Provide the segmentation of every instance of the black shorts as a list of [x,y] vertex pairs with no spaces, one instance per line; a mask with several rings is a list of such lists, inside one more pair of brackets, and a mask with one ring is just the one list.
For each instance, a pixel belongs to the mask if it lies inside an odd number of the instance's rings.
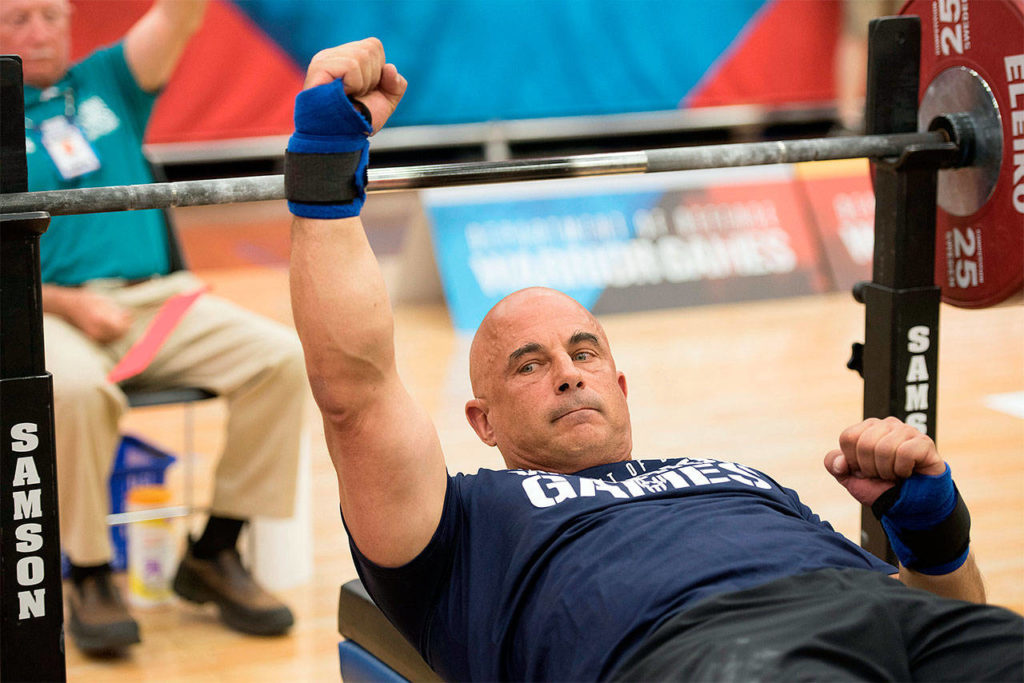
[[610,677],[616,681],[1018,681],[1024,680],[1024,618],[1006,609],[941,598],[924,591],[911,589],[885,575],[870,571],[827,569],[774,581],[759,587],[715,596],[668,619]]

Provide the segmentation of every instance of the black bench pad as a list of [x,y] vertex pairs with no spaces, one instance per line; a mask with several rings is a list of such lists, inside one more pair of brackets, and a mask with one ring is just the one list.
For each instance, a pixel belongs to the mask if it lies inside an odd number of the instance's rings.
[[355,579],[343,584],[340,591],[338,611],[338,627],[341,635],[357,644],[410,681],[436,682],[443,681],[427,664],[419,654],[397,630],[374,603],[359,580]]

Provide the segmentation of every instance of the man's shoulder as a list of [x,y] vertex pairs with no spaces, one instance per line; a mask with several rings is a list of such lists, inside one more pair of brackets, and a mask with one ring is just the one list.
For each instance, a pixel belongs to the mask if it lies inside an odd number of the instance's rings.
[[72,65],[68,73],[80,76],[99,71],[106,73],[112,68],[127,68],[122,42],[117,42],[96,49]]

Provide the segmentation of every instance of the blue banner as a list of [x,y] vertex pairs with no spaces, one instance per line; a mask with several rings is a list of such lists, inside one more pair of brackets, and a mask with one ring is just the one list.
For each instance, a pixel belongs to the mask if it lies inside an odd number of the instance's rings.
[[409,79],[410,89],[389,125],[457,123],[508,119],[674,110],[711,66],[733,43],[766,0],[719,0],[701,2],[678,0],[365,0],[361,2],[326,1],[236,0],[236,5],[301,66],[324,48],[374,35],[384,42],[388,58]]
[[810,293],[826,289],[828,280],[821,275],[819,245],[806,220],[807,210],[795,188],[791,166],[538,182],[429,190],[421,195],[430,224],[437,263],[454,327],[464,331],[474,330],[487,311],[505,295],[527,286],[546,286],[565,291],[597,314]]

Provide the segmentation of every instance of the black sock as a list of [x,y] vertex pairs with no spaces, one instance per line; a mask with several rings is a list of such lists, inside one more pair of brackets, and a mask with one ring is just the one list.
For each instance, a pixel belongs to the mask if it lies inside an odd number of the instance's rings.
[[192,554],[198,559],[212,559],[223,550],[235,547],[241,530],[246,520],[223,517],[211,515],[202,535],[192,546]]
[[112,572],[110,563],[104,563],[97,565],[77,565],[71,562],[70,567],[70,577],[76,586],[80,586],[88,578],[94,576],[100,576],[104,574],[109,574]]

